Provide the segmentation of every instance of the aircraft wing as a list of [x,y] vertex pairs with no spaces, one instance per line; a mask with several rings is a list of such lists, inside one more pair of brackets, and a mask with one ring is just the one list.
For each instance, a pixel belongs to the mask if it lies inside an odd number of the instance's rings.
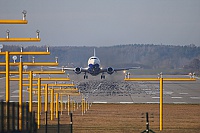
[[106,73],[112,74],[114,72],[127,70],[134,69],[138,69],[141,67],[135,67],[121,68],[115,68],[109,67],[107,68],[102,68],[100,72],[101,73],[108,72]]
[[47,68],[56,69],[65,70],[69,71],[80,72],[87,72],[88,70],[88,68],[74,67],[68,68],[70,67],[49,67]]
[[75,71],[76,72],[79,68],[80,70],[80,72],[87,72],[88,70],[88,68],[86,68],[76,67],[72,68],[65,67],[62,69],[70,71]]
[[133,69],[139,69],[141,67],[129,67],[127,68],[115,68],[114,71],[121,71]]

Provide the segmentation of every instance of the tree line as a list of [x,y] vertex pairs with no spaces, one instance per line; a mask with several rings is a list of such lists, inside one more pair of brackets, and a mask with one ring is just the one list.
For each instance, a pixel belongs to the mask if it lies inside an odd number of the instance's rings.
[[[96,56],[100,58],[102,67],[107,67],[111,66],[116,67],[120,67],[139,66],[143,68],[154,69],[164,68],[165,69],[175,69],[180,68],[191,69],[199,72],[200,66],[200,47],[193,45],[182,46],[166,45],[142,44],[125,44],[127,45],[122,45],[98,47],[76,46],[54,46],[50,47],[51,55],[35,56],[35,60],[39,62],[54,62],[57,56],[60,66],[81,66],[86,67],[88,58],[93,55],[93,51],[95,47],[96,52]],[[28,46],[24,48],[24,51],[46,51],[46,46]],[[13,46],[9,45],[5,45],[3,51],[20,51],[20,46],[14,45]],[[32,56],[23,56],[23,61],[32,61]],[[4,57],[0,55],[0,61],[4,61]]]

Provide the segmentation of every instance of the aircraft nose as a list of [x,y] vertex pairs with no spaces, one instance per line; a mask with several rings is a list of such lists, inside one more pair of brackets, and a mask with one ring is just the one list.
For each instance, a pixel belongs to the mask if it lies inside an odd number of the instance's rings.
[[89,64],[89,67],[92,68],[94,66],[91,64]]

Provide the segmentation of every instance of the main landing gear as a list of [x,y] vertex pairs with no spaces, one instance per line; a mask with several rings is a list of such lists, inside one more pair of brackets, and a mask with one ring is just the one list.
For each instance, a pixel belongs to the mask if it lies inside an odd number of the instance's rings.
[[101,79],[105,79],[105,75],[103,73],[101,76]]
[[87,76],[85,72],[84,77],[84,79],[88,79],[88,74]]

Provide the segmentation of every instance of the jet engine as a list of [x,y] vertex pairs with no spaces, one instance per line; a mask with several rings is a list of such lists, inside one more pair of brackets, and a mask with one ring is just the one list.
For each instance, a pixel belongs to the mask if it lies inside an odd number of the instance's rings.
[[108,75],[109,74],[113,74],[114,73],[114,69],[112,67],[108,67],[107,70]]
[[74,71],[76,74],[80,74],[81,72],[81,68],[80,67],[76,67],[74,70]]

